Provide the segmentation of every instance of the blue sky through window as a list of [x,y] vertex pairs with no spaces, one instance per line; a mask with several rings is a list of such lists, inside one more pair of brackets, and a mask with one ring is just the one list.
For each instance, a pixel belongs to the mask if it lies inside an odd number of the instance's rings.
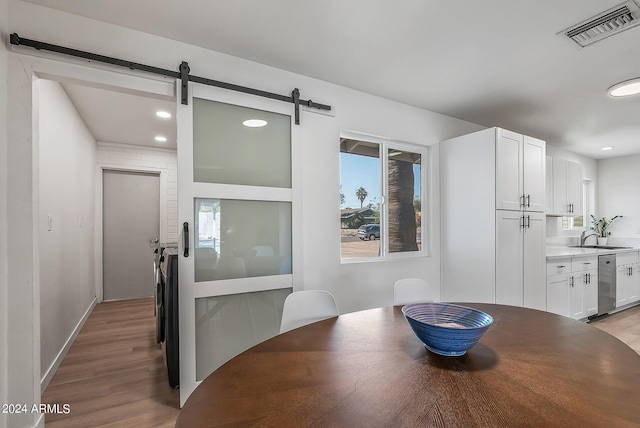
[[[356,191],[359,187],[363,187],[368,191],[368,195],[362,206],[366,207],[369,203],[377,204],[380,200],[381,189],[380,168],[379,159],[361,155],[346,153],[340,153],[341,171],[341,191],[345,197],[345,202],[340,208],[360,208],[360,202],[356,196]],[[420,165],[414,164],[413,168],[414,172],[414,199],[420,198]]]

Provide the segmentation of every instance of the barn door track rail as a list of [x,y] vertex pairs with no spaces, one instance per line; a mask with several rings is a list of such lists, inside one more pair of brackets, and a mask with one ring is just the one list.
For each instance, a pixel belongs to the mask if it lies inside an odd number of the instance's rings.
[[293,89],[290,95],[283,95],[215,80],[196,76],[189,74],[190,70],[188,63],[183,61],[178,67],[178,71],[174,71],[102,55],[21,37],[16,33],[12,33],[9,40],[12,45],[32,47],[37,50],[44,50],[81,58],[91,61],[104,63],[131,69],[178,79],[181,79],[182,92],[181,104],[188,105],[188,81],[253,95],[291,103],[295,105],[295,124],[300,125],[299,109],[301,105],[321,110],[331,111],[331,106],[318,103],[300,98],[300,92],[298,88]]

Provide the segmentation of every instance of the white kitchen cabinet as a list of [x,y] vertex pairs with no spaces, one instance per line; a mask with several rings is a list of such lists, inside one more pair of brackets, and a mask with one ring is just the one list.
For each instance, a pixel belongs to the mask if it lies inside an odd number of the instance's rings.
[[[549,275],[547,279],[547,311],[577,319],[582,319],[597,314],[598,298],[597,284],[598,280],[598,256],[587,256],[568,259],[551,260],[547,265],[547,271]],[[567,272],[567,267],[571,272],[558,274],[558,272]]]
[[585,280],[584,307],[585,317],[596,315],[598,311],[598,272],[597,268],[584,273],[587,275]]
[[598,298],[597,291],[597,269],[592,269],[587,271],[572,273],[569,282],[570,316],[575,319],[580,319],[597,314],[597,304]]
[[639,252],[628,252],[626,253],[621,253],[616,256],[616,308],[633,303],[639,300],[640,282],[640,273],[639,269],[640,265]]
[[[444,141],[440,145],[441,245],[441,266],[442,300],[450,301],[500,303],[542,309],[546,309],[545,254],[545,220],[543,212],[545,183],[545,142],[497,128],[492,128]],[[526,164],[525,153],[530,153],[531,165]]]
[[562,274],[558,275],[552,275],[547,277],[547,311],[558,314],[558,315],[569,316],[569,280],[571,276],[570,274]]
[[564,159],[554,158],[552,162],[553,174],[552,173],[553,181],[553,210],[550,214],[562,216],[583,216],[582,167],[579,163],[569,161]]
[[497,128],[495,145],[496,159],[496,209],[520,211],[519,210],[543,212],[545,201],[544,197],[545,193],[544,185],[545,181],[545,143],[540,140],[505,130]]
[[638,263],[632,265],[630,272],[633,279],[628,286],[628,297],[629,303],[634,303],[640,300],[640,264]]

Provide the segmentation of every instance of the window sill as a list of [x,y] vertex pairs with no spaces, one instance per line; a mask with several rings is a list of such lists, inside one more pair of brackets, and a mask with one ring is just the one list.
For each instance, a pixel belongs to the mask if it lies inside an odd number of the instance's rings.
[[422,258],[427,258],[431,256],[426,252],[417,252],[415,253],[408,253],[400,255],[396,255],[384,257],[367,257],[341,258],[340,261],[341,264],[347,264],[368,263],[397,261],[413,259]]

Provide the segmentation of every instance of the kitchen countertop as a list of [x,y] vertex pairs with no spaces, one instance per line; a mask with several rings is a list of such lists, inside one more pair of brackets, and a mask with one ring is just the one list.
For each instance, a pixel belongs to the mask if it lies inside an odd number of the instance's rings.
[[547,260],[580,256],[608,254],[614,254],[628,252],[639,251],[640,248],[609,249],[603,248],[585,248],[561,246],[546,246],[546,254]]

